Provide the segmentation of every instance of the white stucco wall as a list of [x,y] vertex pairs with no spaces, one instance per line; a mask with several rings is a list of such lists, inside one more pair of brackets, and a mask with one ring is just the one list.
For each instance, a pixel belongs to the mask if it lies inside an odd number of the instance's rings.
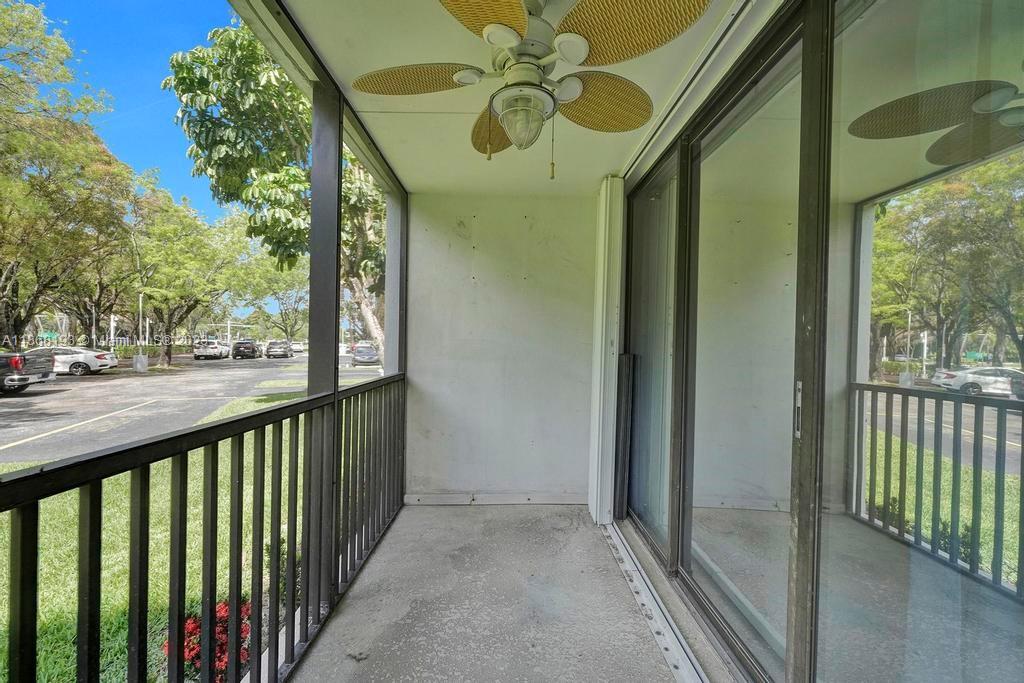
[[597,200],[596,195],[579,197],[522,197],[451,195],[411,195],[409,214],[407,496],[409,503],[510,502],[587,502]]

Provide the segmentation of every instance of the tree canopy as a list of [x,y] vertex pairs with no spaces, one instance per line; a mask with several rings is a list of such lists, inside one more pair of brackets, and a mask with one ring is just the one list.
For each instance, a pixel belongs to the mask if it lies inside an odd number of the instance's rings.
[[[191,143],[188,154],[193,161],[195,175],[208,177],[214,196],[223,203],[240,203],[248,212],[248,235],[258,238],[283,267],[294,267],[308,251],[310,215],[310,190],[312,110],[309,102],[245,24],[238,22],[216,29],[209,34],[209,43],[174,55],[170,61],[171,74],[163,86],[174,91],[180,102],[178,120]],[[383,344],[382,305],[385,244],[384,224],[385,198],[380,188],[359,160],[346,149],[343,153],[341,212],[342,220],[342,285],[359,309],[363,322],[362,327],[379,344]]]
[[904,326],[908,308],[917,324],[924,327],[937,342],[939,364],[947,368],[959,363],[965,336],[980,329],[992,329],[997,337],[1008,337],[1018,349],[1018,357],[1024,360],[1024,210],[1021,206],[1024,190],[1024,153],[1018,152],[924,185],[889,202],[884,213],[877,217],[874,233],[872,328],[886,328],[891,332]]

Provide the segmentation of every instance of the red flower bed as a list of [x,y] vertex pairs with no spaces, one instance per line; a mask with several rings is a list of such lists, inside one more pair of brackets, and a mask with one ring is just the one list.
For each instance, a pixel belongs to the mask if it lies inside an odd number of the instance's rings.
[[[215,680],[219,682],[224,681],[228,663],[228,632],[229,606],[227,601],[217,602],[215,610],[215,655],[214,666]],[[188,616],[185,622],[183,651],[187,676],[192,677],[198,676],[201,670],[201,619],[197,616]],[[240,631],[241,640],[240,661],[244,666],[248,661],[249,653],[251,603],[245,600],[241,605],[240,610],[242,621]],[[169,641],[165,641],[163,648],[165,655],[169,653]]]

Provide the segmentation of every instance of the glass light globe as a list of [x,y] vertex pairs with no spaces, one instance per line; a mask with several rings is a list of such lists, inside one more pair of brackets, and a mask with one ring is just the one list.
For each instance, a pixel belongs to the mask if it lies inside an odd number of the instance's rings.
[[501,105],[501,111],[499,115],[499,121],[514,146],[520,150],[526,149],[536,142],[544,126],[544,103],[537,97],[530,94],[522,94],[505,98]]

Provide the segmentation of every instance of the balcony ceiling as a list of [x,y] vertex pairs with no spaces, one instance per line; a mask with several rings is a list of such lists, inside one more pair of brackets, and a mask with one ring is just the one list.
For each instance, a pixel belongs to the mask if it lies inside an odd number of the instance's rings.
[[[664,111],[707,41],[733,3],[729,0],[716,0],[702,19],[691,29],[660,49],[629,62],[602,68],[632,80],[646,89],[654,102],[654,117],[645,127],[628,133],[599,133],[580,128],[559,115],[554,118],[557,180],[549,181],[550,120],[539,142],[525,152],[509,148],[488,161],[470,145],[470,130],[497,84],[493,81],[442,93],[404,97],[373,96],[353,91],[351,81],[367,71],[404,64],[435,62],[457,62],[490,67],[489,48],[448,14],[438,1],[426,0],[288,0],[289,10],[336,78],[347,97],[410,192],[576,194],[596,192],[601,176],[620,172]],[[550,0],[544,17],[555,26],[575,0]],[[579,68],[560,63],[552,77],[556,79]]]

